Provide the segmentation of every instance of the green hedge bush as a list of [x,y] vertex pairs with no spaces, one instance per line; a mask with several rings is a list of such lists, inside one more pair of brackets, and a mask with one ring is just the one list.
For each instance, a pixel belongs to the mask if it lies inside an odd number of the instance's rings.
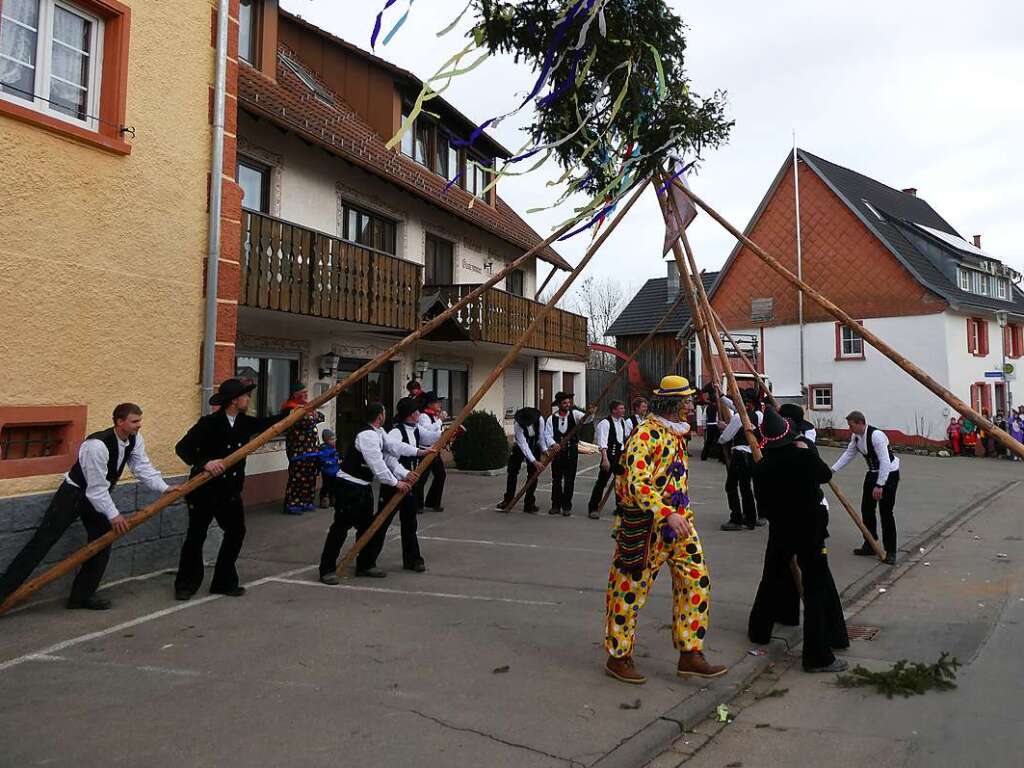
[[474,411],[466,419],[464,423],[467,431],[455,439],[452,451],[456,466],[463,470],[491,470],[506,467],[510,451],[509,443],[503,427],[494,415],[488,412]]

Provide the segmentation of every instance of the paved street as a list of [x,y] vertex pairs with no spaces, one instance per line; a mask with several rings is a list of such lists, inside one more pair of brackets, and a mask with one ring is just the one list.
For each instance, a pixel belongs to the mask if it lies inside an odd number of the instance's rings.
[[[174,603],[170,574],[126,582],[106,590],[117,606],[105,614],[66,611],[52,600],[0,618],[0,738],[3,766],[272,766],[276,765],[499,766],[639,765],[663,744],[660,737],[716,693],[674,675],[668,579],[661,580],[641,618],[640,664],[651,680],[644,687],[627,687],[602,675],[603,590],[611,549],[609,517],[595,523],[584,516],[594,468],[592,460],[582,469],[574,518],[495,513],[504,478],[450,475],[445,512],[421,515],[421,539],[429,571],[421,575],[402,572],[397,542],[388,543],[380,563],[391,575],[380,582],[351,578],[335,589],[318,584],[314,565],[329,518],[327,510],[292,519],[268,510],[253,510],[240,569],[250,590],[243,599],[210,598]],[[956,539],[932,563],[920,591],[870,605],[856,622],[886,627],[867,657],[888,658],[912,641],[928,661],[944,647],[969,660],[989,635],[981,626],[999,626],[977,663],[977,691],[1015,663],[1010,622],[1020,618],[1020,609],[1004,610],[1008,567],[994,561],[984,573],[990,584],[958,579]],[[728,534],[717,529],[726,517],[721,466],[696,460],[691,465],[691,492],[713,579],[712,625],[707,651],[711,660],[737,664],[732,681],[757,671],[745,637],[747,612],[760,572],[766,530]],[[1006,462],[905,456],[898,511],[904,545],[938,530],[977,501],[1022,478],[1019,466]],[[832,566],[841,589],[857,595],[890,570],[869,559],[848,556],[859,537],[837,504],[833,504]],[[845,697],[864,700],[862,723],[879,724],[881,706],[915,712],[922,701],[888,703],[867,694],[840,692]],[[799,694],[800,684],[836,696],[817,679],[787,683],[793,692],[777,706],[801,706],[794,719],[814,710],[816,698]],[[792,750],[793,733],[751,731],[751,738]],[[838,479],[851,498],[857,499],[863,469],[856,465]],[[1024,558],[1018,540],[988,540],[986,549]],[[1006,525],[1021,533],[1013,496],[1002,497]],[[897,583],[897,595],[918,579],[921,566]],[[725,765],[743,756],[723,760],[709,748],[707,765]],[[900,730],[896,718],[880,735]],[[963,598],[951,606],[950,590]]]

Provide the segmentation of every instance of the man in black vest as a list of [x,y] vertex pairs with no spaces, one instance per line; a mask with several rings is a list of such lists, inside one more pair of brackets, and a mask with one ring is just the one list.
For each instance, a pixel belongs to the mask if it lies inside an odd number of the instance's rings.
[[[444,432],[443,420],[448,416],[443,409],[443,400],[433,392],[427,392],[420,396],[420,411],[418,425],[421,442],[419,448],[430,449]],[[420,490],[424,495],[422,507],[438,512],[444,511],[442,499],[446,476],[446,470],[442,457],[438,456],[428,468]],[[430,483],[430,490],[425,490],[428,479]]]
[[632,401],[632,415],[626,419],[627,435],[636,429],[647,417],[649,409],[649,402],[647,398],[642,396],[637,396]]
[[[138,405],[123,402],[113,410],[113,427],[88,436],[79,448],[77,461],[65,475],[62,483],[49,505],[36,532],[10,564],[0,581],[0,602],[22,585],[76,518],[81,519],[89,541],[99,538],[112,529],[120,534],[127,531],[128,519],[118,511],[110,495],[127,466],[144,486],[161,494],[172,491],[149,460],[141,434],[142,410]],[[73,583],[67,607],[73,609],[107,610],[111,607],[110,601],[95,596],[110,556],[108,546],[83,564]]]
[[224,533],[210,586],[210,593],[238,597],[244,594],[245,588],[240,586],[236,564],[246,533],[244,508],[241,496],[245,478],[245,459],[227,469],[222,460],[288,414],[280,414],[266,418],[253,417],[246,413],[255,384],[232,377],[221,383],[217,392],[208,401],[219,410],[200,418],[174,448],[181,461],[191,466],[190,478],[208,470],[213,478],[186,496],[189,524],[181,552],[175,583],[175,597],[179,600],[188,600],[199,590],[204,578],[203,547],[211,522],[215,519]]
[[588,518],[599,519],[600,515],[599,506],[609,479],[616,475],[619,468],[619,460],[623,453],[626,439],[630,433],[630,423],[624,418],[625,404],[617,399],[610,402],[609,415],[598,423],[595,432],[595,440],[601,455],[600,468],[588,505]]
[[[377,558],[384,546],[386,534],[394,517],[398,513],[400,522],[403,569],[422,573],[426,570],[420,549],[417,534],[418,523],[417,518],[422,502],[422,485],[417,483],[411,492],[404,496],[389,520],[381,526],[366,547],[366,563],[373,563],[370,567],[375,568]],[[395,427],[386,434],[390,445],[401,443],[413,448],[420,444],[418,421],[420,415],[415,397],[407,397],[400,399],[396,405]],[[397,492],[392,486],[381,484],[379,496],[378,514]],[[411,473],[417,464],[416,455],[398,457],[399,464]]]
[[545,421],[545,446],[554,451],[555,456],[551,464],[552,484],[551,507],[548,514],[555,515],[571,516],[575,482],[578,464],[578,432],[562,444],[564,437],[574,430],[578,420],[577,414],[583,415],[583,412],[573,407],[573,394],[559,391],[554,402],[558,410]]
[[[719,442],[730,454],[725,487],[730,511],[730,520],[720,526],[725,531],[752,530],[765,522],[758,520],[756,503],[753,491],[752,480],[753,459],[752,452],[742,428],[742,420],[735,406],[730,398],[722,396],[721,401],[732,414],[728,423],[718,422],[720,433]],[[754,429],[756,438],[761,439],[758,429],[760,425],[761,413],[749,407],[748,394],[749,390],[743,390],[743,396],[748,415]]]
[[[372,524],[374,515],[373,480],[378,480],[383,487],[390,487],[411,495],[418,478],[415,474],[399,463],[400,457],[417,457],[425,455],[428,451],[404,442],[390,440],[383,429],[386,418],[386,410],[382,403],[371,403],[366,410],[365,423],[347,449],[341,463],[336,490],[334,518],[323,547],[319,572],[321,582],[330,585],[338,585],[337,561],[349,529],[355,527],[358,540]],[[377,550],[370,541],[359,553],[356,563],[356,576],[382,578],[388,574],[376,567]]]
[[[520,469],[525,462],[528,477],[542,469],[541,458],[544,452],[543,445],[543,435],[544,427],[542,414],[537,408],[525,407],[514,413],[514,443],[507,465],[507,479],[505,495],[502,502],[497,505],[498,512],[511,512],[510,504],[515,496]],[[536,501],[535,493],[537,482],[535,478],[528,486],[524,495],[524,512],[533,514],[539,511]]]
[[[897,557],[897,532],[894,515],[894,508],[900,477],[900,460],[892,452],[888,438],[883,431],[867,424],[864,414],[859,411],[852,411],[847,417],[851,438],[846,450],[832,466],[832,472],[837,472],[847,465],[858,453],[865,458],[867,469],[863,486],[861,509],[862,519],[869,532],[877,539],[876,506],[880,507],[883,546],[886,552],[886,564],[895,565]],[[874,551],[865,540],[862,546],[854,550],[854,554],[861,556],[875,556]]]

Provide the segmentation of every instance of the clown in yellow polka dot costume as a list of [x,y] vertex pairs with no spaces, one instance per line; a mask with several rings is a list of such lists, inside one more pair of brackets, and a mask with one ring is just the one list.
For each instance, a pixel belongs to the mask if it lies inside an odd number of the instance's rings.
[[616,535],[616,555],[610,571],[606,596],[606,673],[624,682],[643,683],[646,679],[634,668],[633,654],[638,617],[661,568],[667,564],[671,571],[673,599],[673,643],[680,653],[679,676],[715,677],[727,671],[725,667],[711,665],[703,658],[703,646],[708,627],[710,603],[710,580],[687,491],[689,425],[683,420],[685,401],[694,391],[684,377],[666,376],[652,395],[652,413],[630,434],[623,460],[624,473],[616,481],[617,513],[620,518]]

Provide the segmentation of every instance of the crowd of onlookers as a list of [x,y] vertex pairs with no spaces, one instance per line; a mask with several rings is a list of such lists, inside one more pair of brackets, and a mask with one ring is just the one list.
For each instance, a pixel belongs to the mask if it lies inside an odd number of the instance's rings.
[[[1019,457],[1013,454],[1004,446],[996,440],[994,436],[980,426],[963,417],[959,418],[953,417],[947,428],[947,436],[952,456],[969,456],[1011,459],[1015,461],[1020,461]],[[996,413],[993,423],[1019,442],[1024,443],[1024,404],[1007,416],[1001,411]],[[982,415],[989,419],[988,411],[983,410]]]

